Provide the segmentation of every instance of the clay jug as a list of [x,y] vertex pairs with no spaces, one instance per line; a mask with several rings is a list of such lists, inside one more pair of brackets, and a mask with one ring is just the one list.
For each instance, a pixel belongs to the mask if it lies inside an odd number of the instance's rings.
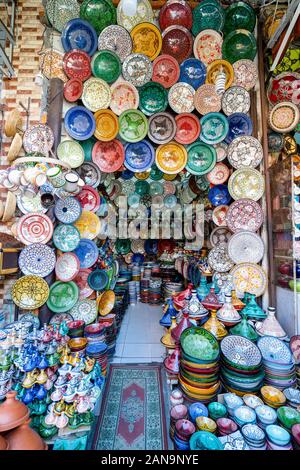
[[25,420],[25,422],[15,429],[6,434],[6,438],[8,442],[10,450],[47,450],[47,445],[42,439],[37,432],[32,429],[29,425],[32,419]]

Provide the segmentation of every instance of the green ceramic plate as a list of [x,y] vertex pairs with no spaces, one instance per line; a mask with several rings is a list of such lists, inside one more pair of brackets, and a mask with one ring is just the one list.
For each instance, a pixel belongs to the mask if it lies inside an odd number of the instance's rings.
[[125,141],[130,142],[137,142],[144,139],[146,137],[148,130],[148,122],[146,117],[141,111],[135,110],[127,110],[120,115],[119,120],[119,134]]
[[223,59],[233,64],[234,63],[239,60],[246,59],[253,61],[256,55],[257,51],[257,46],[255,37],[252,33],[244,29],[240,29],[233,31],[226,36],[223,42],[222,49],[222,53]]
[[151,168],[150,174],[150,178],[155,181],[161,180],[163,176],[163,172],[155,165],[154,164]]
[[66,282],[57,281],[51,285],[50,290],[49,297],[47,303],[48,308],[52,311],[56,313],[60,313],[69,311],[76,303],[79,297],[79,289],[76,283],[72,281]]
[[219,113],[209,113],[202,117],[200,121],[201,127],[200,140],[207,144],[211,145],[219,143],[224,140],[227,135],[229,128],[228,120],[223,114]]
[[92,137],[88,139],[83,141],[77,141],[81,146],[83,148],[84,154],[84,161],[92,161],[92,150],[94,145],[97,141],[98,140],[94,137]]
[[225,14],[223,9],[219,2],[212,0],[203,0],[193,11],[193,17],[192,32],[195,37],[200,32],[207,29],[212,29],[218,31],[222,31],[224,26],[225,18]]
[[188,147],[188,159],[186,169],[191,174],[199,176],[204,175],[211,171],[214,167],[216,163],[217,157],[216,153],[215,148],[199,141],[192,144]]
[[150,190],[150,186],[148,182],[143,180],[137,180],[135,184],[135,193],[139,195],[139,196],[143,196],[149,194]]
[[157,181],[154,181],[150,183],[150,195],[152,196],[161,195],[164,193],[164,189],[163,184]]
[[203,328],[195,327],[191,327],[183,331],[180,338],[180,342],[183,350],[186,354],[199,360],[209,361],[213,362],[217,358],[219,354],[219,347],[218,342],[214,336],[209,332]]
[[131,249],[131,241],[128,239],[117,239],[115,246],[117,253],[120,254],[125,255],[129,253]]
[[248,4],[242,1],[238,2],[230,4],[225,10],[225,24],[223,32],[227,34],[238,29],[244,29],[253,32],[256,22],[256,15],[254,9]]
[[72,251],[77,248],[80,241],[80,234],[77,228],[72,225],[60,224],[55,228],[53,235],[53,242],[56,248],[64,252],[68,252]]
[[92,72],[94,76],[103,80],[110,84],[116,81],[120,75],[122,67],[121,62],[117,54],[111,51],[105,50],[101,50],[94,55],[92,59],[91,64]]
[[166,89],[159,83],[153,82],[149,82],[139,88],[139,107],[144,114],[148,116],[152,115],[152,114],[165,111],[168,105],[168,93]]
[[84,0],[80,8],[80,17],[85,20],[89,22],[94,28],[98,35],[106,27],[112,24],[116,24],[117,17],[116,16],[116,10],[111,1],[109,0]]

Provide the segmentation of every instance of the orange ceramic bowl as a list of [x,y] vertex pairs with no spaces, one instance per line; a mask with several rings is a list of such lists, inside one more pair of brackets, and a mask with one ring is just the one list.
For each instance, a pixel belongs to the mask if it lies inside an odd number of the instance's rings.
[[68,341],[68,345],[71,351],[73,352],[77,352],[82,350],[86,348],[87,342],[88,342],[86,338],[73,338]]

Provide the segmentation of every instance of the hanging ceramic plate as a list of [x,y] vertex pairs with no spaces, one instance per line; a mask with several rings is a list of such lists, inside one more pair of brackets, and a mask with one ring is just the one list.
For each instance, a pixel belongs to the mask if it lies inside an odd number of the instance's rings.
[[130,55],[132,51],[132,40],[130,35],[127,30],[123,27],[118,25],[110,25],[105,28],[100,34],[98,40],[98,50],[107,50],[115,52],[123,63],[126,57]]
[[211,233],[210,237],[210,241],[212,246],[215,247],[221,244],[225,244],[227,245],[230,238],[232,234],[228,228],[226,227],[216,227]]
[[80,99],[81,96],[83,91],[83,84],[81,80],[73,78],[73,79],[67,81],[64,86],[64,97],[67,101],[71,102],[75,102]]
[[217,163],[213,169],[206,176],[209,182],[214,185],[222,184],[226,182],[229,177],[230,173],[230,171],[228,167],[223,163]]
[[100,198],[99,194],[93,187],[86,185],[84,186],[83,186],[79,194],[77,196],[76,194],[76,199],[79,203],[82,209],[82,210],[92,212],[97,212],[100,206]]
[[63,67],[63,54],[60,52],[53,49],[46,49],[40,53],[40,57],[39,66],[41,72],[47,79],[58,78],[65,82],[67,81],[67,77],[64,72]]
[[53,28],[62,33],[65,24],[71,20],[79,17],[80,7],[79,3],[75,0],[47,0],[46,7],[46,13],[47,17]]
[[233,86],[226,90],[222,97],[222,109],[224,113],[228,116],[234,113],[247,113],[250,109],[250,95],[246,89],[238,86]]
[[178,82],[172,86],[169,92],[168,98],[170,107],[178,114],[183,113],[191,113],[194,109],[194,98],[195,92],[194,88],[190,85],[182,82]]
[[254,30],[256,22],[256,14],[254,9],[248,4],[242,1],[231,4],[225,10],[225,18],[224,33],[225,35],[239,28],[247,30],[251,32]]
[[111,141],[117,136],[119,130],[119,126],[118,117],[110,110],[105,109],[97,111],[94,115],[96,124],[95,136],[98,140],[106,142]]
[[96,291],[100,291],[104,290],[107,286],[109,282],[109,277],[106,271],[104,270],[96,269],[89,274],[88,279],[88,283],[91,288]]
[[89,78],[84,84],[82,97],[82,101],[85,107],[89,109],[90,111],[95,112],[101,109],[105,109],[109,107],[111,99],[111,93],[109,85],[105,81],[98,78]]
[[162,36],[162,53],[170,55],[176,59],[179,64],[191,56],[193,48],[193,39],[192,35],[189,30],[184,27],[173,25],[175,26],[170,26],[163,31]]
[[80,267],[80,263],[78,257],[74,253],[70,252],[71,253],[65,253],[58,257],[56,262],[55,269],[55,273],[58,280],[65,282],[73,281],[79,272]]
[[138,87],[142,86],[151,80],[152,74],[152,63],[148,57],[142,54],[132,54],[127,57],[123,63],[122,69],[122,73],[125,80],[130,82],[134,85]]
[[183,26],[188,29],[191,29],[192,25],[192,12],[191,8],[188,3],[184,2],[180,0],[173,1],[165,3],[162,7],[159,12],[159,24],[162,31],[168,27],[174,25],[178,25]]
[[107,173],[111,173],[120,169],[123,164],[125,155],[124,148],[122,144],[118,140],[114,139],[113,141],[107,142],[97,142],[93,148],[92,155],[93,162],[99,167],[102,172]]
[[200,176],[208,173],[215,166],[216,162],[216,153],[213,147],[199,141],[190,145],[187,150],[188,152],[188,158],[186,166],[186,170],[191,174]]
[[73,281],[67,282],[56,281],[51,285],[47,305],[50,310],[56,313],[63,313],[68,311],[75,305],[78,300],[79,294],[79,290],[77,285]]
[[240,136],[245,135],[251,135],[253,131],[253,126],[251,118],[247,114],[241,113],[234,113],[227,117],[229,128],[228,133],[226,137],[226,143],[230,144],[234,139]]
[[228,244],[228,253],[230,257],[235,264],[244,263],[252,263],[257,264],[262,260],[264,253],[264,244],[260,236],[253,232],[246,231],[242,231],[232,235],[232,236]]
[[217,162],[220,162],[227,158],[228,147],[228,143],[227,145],[224,141],[214,145],[215,150],[216,148],[217,158]]
[[143,240],[132,240],[131,243],[131,249],[133,253],[137,254],[141,254],[145,253],[145,241]]
[[75,49],[68,52],[64,55],[63,62],[63,67],[66,74],[69,78],[74,78],[79,79],[83,81],[87,80],[91,75],[91,61],[90,57],[86,52],[79,50]]
[[165,88],[161,84],[154,82],[150,82],[140,87],[139,92],[139,107],[145,115],[150,116],[156,113],[165,111],[168,105],[168,94]]
[[79,231],[81,238],[86,238],[92,240],[97,237],[98,234],[100,233],[101,225],[99,217],[95,214],[87,211],[82,211],[80,218],[76,221],[74,225]]
[[[95,124],[95,120],[93,114],[89,110],[82,106],[75,106],[68,110],[64,118],[64,122],[65,128],[69,136],[77,140],[85,140],[89,138],[94,134],[96,125]],[[83,154],[83,160],[84,158],[84,152],[80,152]]]
[[47,125],[41,124],[37,124],[28,128],[25,132],[23,136],[23,146],[26,153],[38,152],[44,155],[48,156],[49,152],[53,146],[54,140],[54,135],[52,129]]
[[242,136],[240,137],[236,137],[231,143],[228,148],[228,153],[227,157],[229,162],[233,167],[237,169],[243,167],[247,167],[256,168],[261,162],[263,158],[263,150],[261,145],[259,141],[255,138],[251,136]]
[[53,232],[53,224],[50,218],[46,215],[38,213],[32,213],[22,216],[19,220],[17,226],[17,235],[19,240],[25,245],[29,245],[33,243],[40,243],[45,244],[51,239]]
[[140,111],[136,110],[129,110],[122,113],[119,118],[119,134],[125,141],[130,142],[137,142],[144,139],[146,137],[148,130],[148,124],[147,119],[144,114]]
[[171,114],[162,112],[160,112],[151,116],[148,122],[148,137],[154,142],[158,144],[162,144],[170,142],[174,138],[176,131],[176,124],[175,120]]
[[228,206],[226,205],[220,205],[216,207],[215,207],[212,214],[212,219],[215,224],[216,225],[220,227],[226,226],[227,225],[226,218],[226,214],[228,210]]
[[11,290],[11,294],[13,302],[20,308],[26,310],[33,310],[38,308],[45,304],[48,298],[49,294],[49,288],[47,282],[39,276],[31,275],[27,275],[20,278],[16,281],[14,283]]
[[208,257],[208,263],[211,268],[215,271],[221,273],[230,271],[232,268],[234,264],[230,259],[228,254],[227,247],[224,245],[220,245],[215,247],[210,250]]
[[58,146],[56,151],[58,159],[68,164],[72,168],[78,168],[84,161],[84,151],[79,143],[71,140],[66,140],[61,142]]
[[225,20],[225,11],[222,7],[218,2],[202,2],[193,9],[193,19],[192,32],[195,37],[198,33],[209,28],[218,31],[222,31],[224,26]]
[[212,62],[211,62],[207,69],[207,76],[206,83],[215,85],[218,76],[221,72],[225,73],[226,76],[225,89],[229,88],[232,85],[234,77],[234,72],[231,63],[225,60],[216,60]]
[[[17,205],[19,209],[23,214],[33,213],[45,213],[47,212],[47,208],[43,207],[42,203],[41,202],[41,195],[42,194],[38,193],[33,197],[20,193],[22,194],[17,195]],[[12,208],[13,209],[12,214],[14,214],[15,210],[16,209]]]
[[242,230],[254,232],[258,230],[261,226],[264,219],[263,212],[260,205],[256,202],[250,199],[241,199],[232,203],[229,208],[226,218],[229,229],[234,233]]
[[125,167],[134,172],[141,172],[151,168],[154,161],[155,155],[154,149],[148,141],[144,140],[136,143],[128,143],[125,148],[125,159],[124,163]]
[[221,184],[213,186],[209,189],[208,196],[209,201],[215,206],[223,205],[227,205],[230,201],[231,197],[229,193],[227,185]]
[[204,115],[213,112],[219,112],[221,109],[221,96],[215,90],[215,85],[206,84],[199,87],[196,91],[194,98],[194,104],[196,109],[200,114]]
[[256,64],[252,61],[247,59],[237,60],[233,65],[234,75],[234,85],[240,86],[244,88],[248,91],[255,86],[258,80],[258,72]]
[[94,322],[97,316],[97,305],[95,300],[91,300],[85,299],[87,300],[82,300],[78,301],[70,311],[70,313],[75,321],[76,321],[80,320],[85,322],[85,325],[88,325]]
[[148,57],[152,61],[158,56],[162,47],[162,39],[161,34],[158,28],[154,24],[147,22],[137,24],[131,31],[130,34],[132,39],[133,47],[132,49],[133,53],[137,53],[142,54]]
[[97,188],[100,183],[101,179],[101,175],[99,167],[94,163],[92,162],[84,162],[76,171],[80,177],[85,183],[86,184],[91,186],[95,188]]
[[177,174],[185,168],[187,161],[187,152],[184,146],[175,142],[171,142],[166,144],[160,145],[156,150],[156,164],[159,169],[164,173],[172,175]]
[[119,116],[125,111],[132,109],[137,109],[139,105],[139,94],[136,88],[132,83],[121,80],[116,81],[111,87],[111,95],[110,108],[115,114]]
[[128,16],[124,13],[122,4],[120,1],[117,8],[117,23],[125,28],[130,32],[134,26],[140,23],[145,22],[152,22],[154,15],[151,4],[148,0],[137,0],[137,7],[135,15]]
[[286,101],[294,102],[294,104],[298,104],[293,99],[293,94],[296,88],[300,89],[300,74],[298,73],[284,72],[274,77],[271,78],[268,86],[267,95],[269,101],[271,105],[275,105],[281,102]]
[[67,224],[71,224],[75,222],[80,217],[82,209],[79,202],[75,198],[71,196],[65,199],[59,199],[56,203],[54,209],[54,213],[56,218],[62,223]]
[[80,241],[80,234],[78,230],[72,225],[60,224],[55,229],[53,235],[53,242],[56,248],[63,252],[67,252],[72,251],[77,247]]
[[99,251],[97,246],[96,243],[89,239],[82,238],[79,243],[77,247],[74,251],[74,254],[78,257],[80,264],[80,269],[85,269],[89,268],[95,264],[97,260],[99,255]]
[[81,300],[85,298],[90,297],[93,293],[94,292],[90,287],[87,282],[88,276],[92,270],[90,269],[80,269],[78,274],[74,280],[74,282],[78,285],[79,289],[79,299]]
[[206,77],[206,66],[199,60],[194,58],[190,58],[182,62],[180,66],[180,74],[179,81],[184,82],[189,84],[196,90],[205,83]]
[[87,21],[94,27],[97,34],[98,35],[108,26],[112,24],[116,24],[117,20],[116,10],[112,2],[108,0],[84,0],[80,8],[80,17]]
[[162,54],[155,59],[153,63],[152,81],[159,83],[165,87],[165,88],[169,88],[177,82],[179,78],[180,73],[180,69],[178,63],[176,59],[170,55],[166,54]]
[[237,29],[228,34],[225,38],[223,42],[222,49],[222,54],[223,58],[231,63],[244,59],[254,60],[256,55],[257,51],[256,39],[252,33],[244,29]]
[[193,48],[194,56],[206,65],[208,65],[212,62],[216,60],[222,59],[222,46],[223,40],[221,34],[214,30],[210,29],[205,29],[198,34],[195,38]]
[[116,81],[120,75],[122,67],[121,62],[118,56],[115,52],[107,50],[101,50],[94,54],[91,63],[92,72],[94,76],[105,81],[107,83],[112,83]]
[[112,290],[108,290],[108,291],[103,292],[99,301],[98,308],[99,312],[101,316],[105,316],[109,314],[112,310],[114,306],[115,302],[115,294]]
[[299,108],[294,104],[290,102],[287,101],[276,104],[272,109],[269,114],[269,124],[272,129],[276,132],[285,133],[292,131],[296,127],[299,122],[300,118]]
[[201,126],[200,139],[207,144],[213,145],[218,143],[224,140],[227,135],[229,127],[228,122],[226,118],[223,114],[219,113],[209,113],[201,118],[200,122]]
[[73,321],[73,317],[68,313],[57,313],[52,316],[49,322],[49,324],[53,325],[57,325],[59,326],[62,322],[66,322],[67,323],[71,321]]
[[97,48],[97,35],[95,30],[90,23],[79,18],[75,18],[66,23],[62,32],[61,39],[63,47],[66,52],[70,51],[74,49],[79,49],[85,52],[90,56],[94,54]]
[[175,140],[182,144],[188,145],[192,143],[198,139],[200,132],[200,124],[199,120],[195,114],[189,113],[183,113],[175,116],[176,126],[176,131]]
[[164,194],[164,187],[162,183],[155,181],[154,181],[150,183],[150,195],[156,197],[154,196],[160,195],[160,196]]
[[128,254],[131,250],[131,243],[129,239],[117,239],[115,245],[116,250],[118,254],[123,255],[124,255]]
[[243,167],[233,172],[233,173],[230,177],[228,183],[228,189],[231,196],[234,200],[245,198],[251,199],[257,201],[263,196],[265,187],[264,177],[260,172],[251,168]]
[[54,251],[49,246],[39,243],[35,243],[28,246],[22,250],[18,259],[18,263],[21,270],[25,275],[35,275],[45,277],[49,275],[53,271],[55,266],[56,258]]
[[233,283],[235,287],[236,292],[239,297],[243,297],[246,292],[252,294],[256,295],[257,297],[263,294],[267,286],[267,277],[265,272],[262,267],[256,264],[248,263],[242,263],[235,266],[230,272],[233,277]]
[[150,190],[150,186],[148,182],[146,181],[136,181],[135,184],[135,193],[136,193],[141,197],[142,197],[149,194]]

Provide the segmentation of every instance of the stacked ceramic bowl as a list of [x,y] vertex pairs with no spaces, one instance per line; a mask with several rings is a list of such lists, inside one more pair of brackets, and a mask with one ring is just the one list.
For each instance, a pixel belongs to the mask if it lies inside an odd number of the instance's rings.
[[287,404],[291,407],[296,408],[300,407],[300,391],[299,389],[291,388],[292,387],[285,389],[283,392],[286,398],[287,402]]
[[142,278],[141,280],[140,287],[140,299],[142,303],[149,303],[150,284],[150,279],[146,278]]
[[233,433],[237,431],[238,430],[238,426],[232,419],[228,418],[218,418],[216,422],[217,424],[217,428],[218,428],[217,432],[219,436],[225,436]]
[[247,406],[238,406],[234,411],[233,416],[233,420],[237,423],[239,427],[241,427],[247,424],[255,424],[256,422],[256,415],[255,411],[251,408]]
[[285,342],[277,338],[269,336],[264,336],[258,340],[257,345],[261,352],[263,359],[263,365],[265,373],[265,378],[264,382],[268,385],[270,385],[282,390],[289,387],[293,387],[297,383],[294,361],[290,350]]
[[149,303],[153,305],[157,305],[161,303],[161,289],[162,281],[160,278],[156,277],[151,277],[150,281],[149,302]]
[[219,346],[215,337],[205,329],[197,327],[190,327],[183,331],[180,338],[181,352],[179,380],[180,385],[186,399],[193,402],[198,401],[204,403],[208,403],[214,400],[220,389],[219,372],[219,367],[218,363],[219,357]]
[[277,425],[268,425],[265,430],[267,437],[267,450],[292,450],[293,448],[291,444],[291,436],[289,432],[283,428]]
[[129,298],[130,304],[135,305],[137,302],[137,297],[136,282],[134,281],[130,281],[128,282],[129,286]]
[[190,438],[195,432],[195,428],[194,424],[190,421],[186,419],[181,419],[176,422],[175,427],[174,439],[175,449],[178,450],[188,450],[190,449],[189,442]]
[[217,430],[217,426],[216,422],[212,419],[208,417],[202,416],[200,416],[196,418],[196,426],[198,431],[206,431],[215,434]]
[[102,373],[105,377],[106,374],[108,362],[107,347],[108,346],[104,343],[98,343],[94,344],[88,344],[87,348],[86,349],[86,353],[89,357],[93,358],[98,362],[101,367]]
[[257,392],[260,388],[264,377],[264,373],[262,367],[262,357],[260,352],[256,345],[245,337],[234,335],[229,335],[222,340],[220,344],[221,354],[221,379],[225,389],[230,392],[234,392],[238,395],[242,396],[247,393]]
[[264,403],[271,407],[276,409],[282,406],[286,403],[286,398],[284,394],[277,388],[270,386],[263,386],[260,391],[262,398],[263,396]]
[[69,327],[68,336],[71,338],[82,337],[84,332],[85,324],[86,323],[82,320],[78,320],[74,321],[71,321],[67,323],[68,329]]
[[259,405],[259,406],[255,408],[257,423],[262,429],[266,429],[267,425],[275,424],[277,420],[277,414],[275,410],[267,405]]
[[242,427],[241,432],[244,438],[251,450],[266,450],[267,445],[266,444],[266,438],[265,433],[258,425],[254,424],[247,424]]
[[291,432],[292,427],[297,424],[300,424],[300,412],[297,410],[293,408],[286,406],[281,406],[277,411],[277,416],[278,420],[282,427],[284,427],[287,431]]
[[99,323],[95,323],[85,327],[84,332],[84,336],[87,338],[88,344],[94,344],[103,343],[105,342],[106,334],[106,330],[105,325]]
[[175,430],[175,426],[177,421],[182,419],[187,420],[188,416],[188,411],[187,407],[183,404],[178,404],[171,408],[170,415],[170,425],[169,432],[171,439],[174,439]]

